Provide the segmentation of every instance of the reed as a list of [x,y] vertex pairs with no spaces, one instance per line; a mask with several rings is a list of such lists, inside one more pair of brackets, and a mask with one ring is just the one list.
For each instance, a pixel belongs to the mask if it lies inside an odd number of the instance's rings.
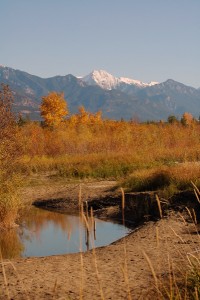
[[[187,214],[183,215],[179,213],[179,215],[183,223],[188,227],[188,220],[191,227],[196,231],[195,238],[189,229],[188,230],[189,235],[191,235],[191,251],[187,252],[183,251],[178,251],[179,258],[182,262],[179,268],[174,260],[168,255],[168,266],[169,270],[168,274],[168,278],[163,279],[163,278],[158,276],[150,259],[146,253],[143,254],[148,264],[154,279],[155,286],[155,290],[157,294],[156,299],[163,300],[167,299],[172,300],[176,299],[179,300],[191,300],[189,299],[198,300],[200,297],[200,252],[198,247],[200,240],[198,225],[194,209],[191,210],[186,207],[185,210]],[[184,236],[177,233],[175,229],[171,227],[171,230],[177,238],[178,243],[184,245],[188,243],[184,238]],[[157,228],[156,233],[157,247],[160,246],[159,240],[164,238],[160,237]],[[199,190],[193,182],[192,184],[196,193],[196,195],[200,196]],[[192,250],[192,248],[196,248],[196,250]],[[187,218],[187,221],[184,219]],[[163,231],[165,230],[163,227]]]
[[5,269],[5,267],[2,255],[1,248],[0,249],[0,262],[2,267],[2,271],[4,280],[4,284],[7,298],[8,300],[12,299],[10,297],[10,294],[8,286],[8,281]]
[[[94,243],[94,239],[92,238],[91,237],[90,232],[90,228],[89,221],[86,215],[83,212],[82,217],[83,219],[87,230],[89,234],[88,237],[92,246],[93,260],[95,271],[96,276],[99,290],[101,300],[105,300],[105,298],[102,286],[101,277],[99,271],[97,259],[95,247]],[[93,220],[93,215],[92,218]]]

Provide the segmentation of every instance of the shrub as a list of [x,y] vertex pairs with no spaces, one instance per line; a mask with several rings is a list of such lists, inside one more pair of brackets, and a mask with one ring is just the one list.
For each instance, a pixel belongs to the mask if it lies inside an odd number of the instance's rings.
[[18,131],[14,114],[12,113],[13,96],[8,86],[2,84],[0,92],[0,142],[1,140],[0,147],[0,228],[9,228],[13,226],[15,222],[20,204],[19,198],[17,190],[18,185],[14,175],[14,168],[18,158],[20,154],[20,146],[18,140]]

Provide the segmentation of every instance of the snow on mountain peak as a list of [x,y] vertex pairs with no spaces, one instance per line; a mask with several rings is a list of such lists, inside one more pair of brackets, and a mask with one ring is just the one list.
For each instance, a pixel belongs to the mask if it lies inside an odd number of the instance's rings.
[[111,90],[116,88],[121,84],[136,85],[136,86],[141,88],[149,86],[152,86],[159,83],[157,82],[153,82],[153,81],[149,83],[145,83],[141,81],[128,78],[124,77],[118,77],[120,78],[115,77],[111,74],[104,70],[94,70],[89,74],[81,78],[81,79],[89,85],[98,85],[102,88],[107,90]]
[[152,81],[149,83],[145,83],[141,81],[128,78],[122,77],[120,77],[119,80],[121,82],[132,85],[135,85],[142,88],[143,87],[152,86],[160,83]]
[[114,88],[117,85],[118,81],[119,80],[112,75],[104,70],[94,70],[94,71],[82,78],[82,80],[86,82],[87,84],[92,85],[98,85],[104,89],[110,90]]

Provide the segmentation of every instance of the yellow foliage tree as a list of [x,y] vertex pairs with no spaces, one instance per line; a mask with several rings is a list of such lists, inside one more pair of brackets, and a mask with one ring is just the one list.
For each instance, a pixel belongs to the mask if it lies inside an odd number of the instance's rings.
[[95,125],[99,125],[103,123],[102,118],[102,113],[103,112],[99,111],[95,113],[87,112],[84,106],[80,106],[79,109],[79,113],[77,114],[72,115],[69,120],[69,124],[73,126],[78,124],[87,125],[85,126]]
[[59,125],[63,120],[64,118],[69,112],[68,113],[67,103],[64,98],[64,93],[51,92],[46,96],[42,97],[42,103],[40,107],[41,115],[42,116],[44,120],[46,125],[50,127],[55,127]]
[[182,117],[181,119],[181,123],[186,126],[189,126],[193,124],[194,123],[194,119],[191,113],[185,112]]
[[17,164],[19,158],[21,154],[21,146],[19,139],[19,133],[18,129],[16,125],[16,120],[15,116],[12,111],[12,107],[14,100],[13,94],[9,87],[5,84],[1,84],[0,93],[0,231],[15,226],[15,221],[18,215],[18,211],[21,205],[18,191],[19,181],[17,177],[15,168]]

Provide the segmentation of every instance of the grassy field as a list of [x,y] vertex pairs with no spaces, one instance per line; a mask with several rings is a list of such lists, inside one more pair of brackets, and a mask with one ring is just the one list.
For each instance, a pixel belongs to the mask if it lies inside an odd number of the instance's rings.
[[74,125],[67,121],[54,130],[42,127],[37,123],[32,122],[20,127],[20,137],[23,148],[23,154],[18,162],[17,168],[20,173],[25,174],[29,174],[45,172],[53,172],[54,177],[82,179],[88,178],[101,179],[112,179],[123,180],[123,186],[135,191],[159,189],[178,190],[189,189],[191,180],[199,187],[199,180],[200,136],[200,125],[195,123],[189,126],[184,126],[180,123],[170,124],[166,123],[144,124],[139,124],[132,122],[106,120],[99,123],[80,123]]

